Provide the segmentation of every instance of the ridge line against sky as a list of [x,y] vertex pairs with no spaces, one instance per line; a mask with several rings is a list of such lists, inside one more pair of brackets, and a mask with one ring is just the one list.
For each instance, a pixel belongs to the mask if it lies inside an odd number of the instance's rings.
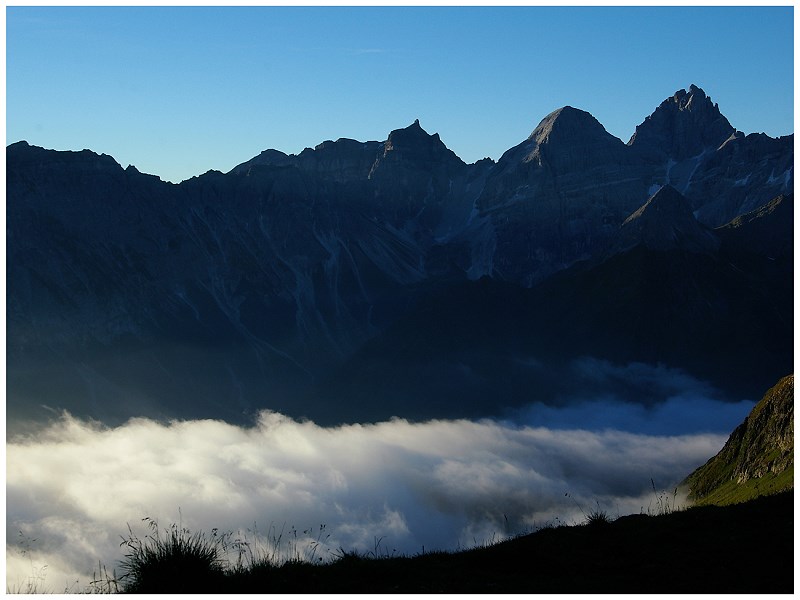
[[225,172],[269,148],[295,154],[329,139],[385,140],[390,131],[408,126],[416,119],[429,134],[439,133],[444,144],[469,164],[487,156],[497,160],[503,152],[525,139],[545,115],[567,104],[591,113],[610,133],[625,142],[663,100],[694,83],[705,91],[737,130],[776,137],[794,133],[794,6],[703,6],[386,6],[81,6],[9,6],[6,10],[6,144],[24,140],[34,145],[61,150],[89,149],[110,155],[121,164],[177,182],[213,169]]

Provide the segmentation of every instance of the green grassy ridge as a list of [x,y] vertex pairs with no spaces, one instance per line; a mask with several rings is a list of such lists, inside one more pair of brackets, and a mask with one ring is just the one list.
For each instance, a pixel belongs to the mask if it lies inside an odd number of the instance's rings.
[[778,474],[768,473],[762,477],[750,479],[740,484],[733,480],[729,480],[719,485],[705,496],[694,501],[697,506],[710,505],[724,506],[744,502],[765,495],[773,494],[793,488],[793,466]]
[[485,547],[456,552],[436,552],[410,556],[378,558],[343,552],[338,560],[316,563],[292,561],[280,566],[261,561],[239,569],[210,569],[204,572],[180,573],[173,564],[158,580],[142,581],[126,591],[173,593],[589,593],[793,593],[793,490],[729,506],[701,506],[657,516],[631,515],[608,522],[601,520],[585,525],[552,527]]
[[689,497],[697,504],[726,504],[745,501],[766,493],[772,493],[793,487],[793,374],[783,378],[767,391],[745,419],[732,433],[721,451],[688,476],[684,482],[690,490]]

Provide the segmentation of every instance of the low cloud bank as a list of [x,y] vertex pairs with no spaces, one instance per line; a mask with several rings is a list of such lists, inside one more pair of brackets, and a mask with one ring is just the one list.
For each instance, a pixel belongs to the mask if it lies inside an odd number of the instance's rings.
[[[324,541],[315,556],[339,549],[415,554],[424,550],[464,548],[559,521],[583,521],[582,511],[599,506],[613,516],[640,512],[656,505],[650,479],[661,489],[669,489],[722,448],[730,429],[727,422],[703,431],[679,434],[657,433],[660,420],[692,408],[685,398],[653,408],[633,410],[625,404],[606,403],[601,420],[596,402],[561,410],[533,407],[508,421],[433,421],[417,424],[398,419],[378,424],[326,428],[265,411],[253,427],[241,427],[217,421],[188,421],[165,424],[138,418],[114,429],[66,416],[35,436],[19,437],[7,443],[7,585],[19,590],[46,565],[44,588],[57,593],[87,584],[100,562],[111,570],[122,557],[120,542],[128,523],[142,538],[147,532],[143,517],[155,519],[163,526],[178,522],[193,531],[230,530],[252,537],[256,528],[264,538],[291,540],[290,550],[306,554],[316,539]],[[743,419],[753,404],[729,405],[703,399],[701,414],[739,412],[734,426]],[[603,420],[602,430],[574,426]],[[621,418],[606,420],[615,409]]]

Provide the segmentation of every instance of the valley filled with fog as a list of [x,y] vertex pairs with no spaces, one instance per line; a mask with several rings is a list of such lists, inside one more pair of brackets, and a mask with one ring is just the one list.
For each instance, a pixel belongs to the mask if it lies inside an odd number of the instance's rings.
[[[414,423],[399,419],[373,424],[324,427],[265,411],[250,427],[209,420],[162,422],[136,418],[119,427],[109,427],[65,415],[35,435],[14,438],[7,443],[7,582],[11,589],[33,577],[45,577],[43,587],[57,593],[89,584],[100,562],[111,571],[122,557],[121,536],[128,535],[128,524],[142,539],[149,531],[142,519],[148,517],[165,527],[175,523],[194,531],[231,531],[266,553],[281,533],[280,552],[309,556],[315,541],[323,541],[315,556],[327,558],[340,549],[393,555],[468,548],[554,524],[584,522],[584,512],[599,507],[613,516],[657,510],[656,491],[671,498],[677,483],[721,448],[729,433],[752,408],[752,402],[724,403],[698,396],[692,389],[648,408],[599,397],[562,409],[533,404],[508,420],[436,420]],[[680,490],[675,502],[684,502]]]

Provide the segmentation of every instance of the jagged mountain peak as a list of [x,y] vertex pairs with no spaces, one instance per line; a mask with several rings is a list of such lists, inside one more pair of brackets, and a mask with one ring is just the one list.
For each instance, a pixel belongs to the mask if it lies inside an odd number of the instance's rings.
[[398,147],[415,146],[420,144],[445,147],[438,133],[428,134],[420,125],[419,119],[415,119],[413,123],[405,128],[393,130],[389,135],[386,142],[386,151],[388,152]]
[[[691,84],[688,92],[683,89],[679,90],[673,95],[672,100],[674,102],[678,105],[679,110],[686,110],[691,109],[692,103],[705,102],[711,105],[711,98],[705,94],[704,90],[693,84]],[[718,105],[713,106],[718,110]]]
[[719,114],[719,105],[713,102],[710,96],[707,96],[703,89],[691,83],[688,91],[684,89],[678,90],[670,97],[663,101],[656,110],[667,111],[710,112]]
[[679,90],[669,98],[663,101],[645,121],[637,127],[628,144],[649,154],[661,154],[666,159],[678,161],[699,155],[706,151],[715,150],[733,135],[736,131],[721,113],[717,104],[700,88],[692,83],[688,92],[684,89]]
[[428,170],[434,166],[443,164],[459,168],[466,166],[464,162],[442,142],[438,133],[428,134],[421,126],[417,118],[412,124],[405,128],[393,130],[383,144],[383,150],[378,156],[370,172],[370,178],[382,169],[382,165],[391,164],[409,163]]
[[699,223],[694,216],[689,200],[669,185],[664,185],[648,199],[648,201],[627,218],[621,226],[617,249],[622,251],[641,244],[653,250],[667,250],[678,249],[701,253],[713,253],[719,246],[719,241],[711,231]]

